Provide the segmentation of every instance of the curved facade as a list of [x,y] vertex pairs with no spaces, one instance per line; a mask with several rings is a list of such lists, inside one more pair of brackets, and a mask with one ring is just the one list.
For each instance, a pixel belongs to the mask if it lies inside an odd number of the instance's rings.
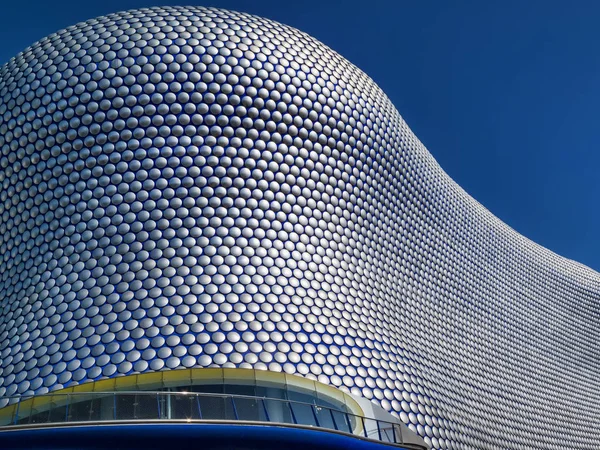
[[383,92],[365,74],[320,42],[290,27],[245,14],[205,8],[153,8],[114,14],[76,25],[39,41],[0,68],[0,395],[39,394],[101,378],[168,369],[208,367],[258,368],[310,377],[377,402],[423,436],[435,449],[597,449],[600,419],[599,274],[530,242],[497,219],[452,181],[413,134]]

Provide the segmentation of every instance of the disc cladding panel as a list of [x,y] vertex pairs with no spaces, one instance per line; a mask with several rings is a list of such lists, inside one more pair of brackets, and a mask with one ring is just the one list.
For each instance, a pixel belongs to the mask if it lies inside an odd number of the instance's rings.
[[597,448],[600,436],[598,274],[530,242],[502,223],[456,185],[441,169],[405,123],[382,91],[362,72],[323,44],[295,29],[246,14],[203,8],[152,8],[119,13],[81,23],[39,41],[0,68],[0,395],[43,393],[85,381],[131,373],[191,367],[249,367],[305,375],[373,400],[400,417],[437,449],[528,449]]

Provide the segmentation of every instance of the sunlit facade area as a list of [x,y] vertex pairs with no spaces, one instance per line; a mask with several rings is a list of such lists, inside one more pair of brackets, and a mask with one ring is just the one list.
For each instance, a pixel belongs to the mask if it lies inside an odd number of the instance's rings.
[[58,446],[67,440],[115,447],[181,446],[200,441],[208,448],[295,448],[510,449],[597,449],[600,416],[598,304],[600,277],[590,269],[556,255],[521,236],[490,213],[449,178],[411,131],[382,90],[365,74],[328,47],[294,28],[247,14],[202,7],[169,7],[133,10],[86,21],[42,39],[0,67],[0,447]]

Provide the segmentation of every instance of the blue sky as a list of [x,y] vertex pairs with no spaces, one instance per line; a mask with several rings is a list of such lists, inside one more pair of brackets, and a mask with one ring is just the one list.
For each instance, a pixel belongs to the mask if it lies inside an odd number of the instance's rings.
[[592,1],[517,0],[455,1],[353,0],[288,1],[280,0],[210,0],[205,2],[157,0],[22,0],[3,3],[0,18],[0,62],[4,62],[35,41],[61,28],[103,14],[136,7],[175,4],[191,4],[222,7],[261,15],[298,28],[318,38],[368,73],[387,93],[408,123],[449,175],[498,217],[527,237],[562,255],[600,270],[600,213],[597,200],[600,196],[598,107],[600,103],[600,26],[600,3]]

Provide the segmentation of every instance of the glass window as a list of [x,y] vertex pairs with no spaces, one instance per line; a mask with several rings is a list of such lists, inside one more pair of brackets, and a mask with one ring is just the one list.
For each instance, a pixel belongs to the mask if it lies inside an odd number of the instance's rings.
[[215,397],[198,395],[198,397],[202,419],[207,420],[236,420],[236,418],[233,407],[233,403],[230,397]]
[[188,420],[192,419],[197,420],[202,418],[200,414],[200,404],[198,400],[198,396],[193,394],[182,395],[173,394],[169,394],[172,418]]
[[[91,421],[114,420],[114,416],[115,394],[105,394],[96,393],[87,395],[74,395],[70,396],[67,422]],[[58,415],[62,412],[59,410],[53,411],[52,415]],[[62,420],[64,420],[64,415]]]
[[365,429],[365,436],[371,439],[379,440],[379,433],[378,422],[375,420],[367,418],[364,418],[363,421]]
[[344,431],[348,431],[346,426],[342,423],[338,425],[331,409],[319,406],[315,406],[314,410],[319,422],[319,426],[330,429]]
[[159,419],[159,408],[158,397],[156,393],[141,393],[134,396],[133,413],[133,419],[137,420],[144,419]]
[[264,406],[261,399],[257,398],[234,398],[236,410],[239,420],[254,421],[267,421],[265,410]]
[[316,417],[312,405],[308,404],[299,403],[295,403],[291,402],[291,406],[295,417],[296,423],[304,425],[317,426]]
[[284,423],[288,423],[295,424],[296,422],[293,418],[290,407],[288,402],[284,400],[268,399],[264,399],[264,404],[267,410],[269,418],[269,421],[273,422]]

